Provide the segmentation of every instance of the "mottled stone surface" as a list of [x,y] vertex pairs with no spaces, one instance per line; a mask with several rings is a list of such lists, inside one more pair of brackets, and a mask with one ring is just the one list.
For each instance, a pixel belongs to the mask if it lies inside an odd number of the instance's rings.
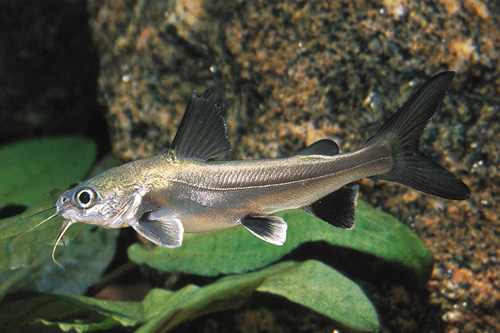
[[[286,156],[321,138],[328,137],[338,142],[342,151],[349,151],[363,144],[417,88],[433,75],[446,69],[459,72],[448,97],[430,124],[422,141],[423,151],[461,177],[474,193],[469,201],[457,202],[426,196],[404,187],[383,182],[362,181],[361,198],[393,214],[412,227],[435,253],[436,263],[432,278],[425,291],[413,291],[395,285],[368,292],[377,304],[386,331],[491,331],[500,330],[499,237],[500,232],[499,189],[500,184],[498,144],[500,140],[499,9],[496,1],[465,1],[443,0],[434,2],[402,1],[318,1],[282,4],[272,1],[207,2],[203,1],[105,1],[89,0],[88,6],[94,43],[98,50],[100,62],[99,90],[100,100],[107,110],[114,151],[129,160],[163,152],[172,138],[191,93],[208,87],[213,90],[226,115],[233,149],[231,159]],[[241,331],[259,331],[245,313],[250,307],[239,311]],[[199,324],[204,325],[210,320],[201,318]]]

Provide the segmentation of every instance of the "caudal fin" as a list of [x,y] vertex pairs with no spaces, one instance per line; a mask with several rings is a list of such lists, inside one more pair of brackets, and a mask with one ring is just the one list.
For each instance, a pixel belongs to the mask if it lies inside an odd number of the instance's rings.
[[431,79],[413,95],[363,147],[378,145],[389,147],[394,161],[394,166],[390,172],[372,177],[400,183],[426,193],[449,199],[462,200],[470,197],[470,192],[467,186],[454,175],[424,155],[418,148],[420,138],[426,126],[441,103],[448,90],[456,73],[450,71],[440,73]]

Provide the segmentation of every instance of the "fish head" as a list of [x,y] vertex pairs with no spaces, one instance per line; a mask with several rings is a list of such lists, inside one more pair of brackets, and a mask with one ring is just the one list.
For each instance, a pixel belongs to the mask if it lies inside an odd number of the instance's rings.
[[111,214],[114,209],[109,207],[109,203],[103,199],[100,189],[90,184],[82,184],[62,194],[59,198],[56,204],[56,212],[65,219],[74,222],[81,222],[89,224],[100,224],[100,222],[105,220]]
[[129,183],[122,177],[118,182],[111,169],[85,182],[62,194],[58,200],[56,206],[56,214],[61,216],[65,219],[74,222],[80,222],[112,228],[127,227],[128,223],[135,213],[144,191],[135,184]]
[[143,196],[146,192],[143,186],[132,178],[134,173],[123,166],[108,170],[94,177],[67,191],[60,196],[56,204],[56,213],[39,223],[29,231],[57,216],[62,216],[65,220],[55,242],[52,253],[52,258],[54,262],[62,268],[62,266],[56,261],[54,256],[57,245],[62,240],[65,233],[72,224],[78,222],[112,228],[116,228],[127,227],[134,219]]

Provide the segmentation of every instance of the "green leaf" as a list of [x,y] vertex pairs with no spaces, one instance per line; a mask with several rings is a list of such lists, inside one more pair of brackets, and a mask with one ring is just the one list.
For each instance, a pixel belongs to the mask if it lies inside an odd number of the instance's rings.
[[87,173],[95,158],[96,152],[95,144],[90,140],[79,137],[57,137],[55,138],[34,139],[14,143],[0,148],[0,174],[2,178],[0,185],[0,208],[10,204],[30,205],[53,188],[64,186],[80,180]]
[[135,243],[128,249],[129,257],[136,263],[145,264],[163,271],[180,271],[190,274],[213,276],[224,274],[241,273],[261,268],[278,260],[302,244],[311,241],[323,241],[329,244],[363,252],[404,268],[415,280],[417,284],[424,285],[432,273],[433,261],[432,253],[412,231],[393,217],[360,201],[356,213],[356,224],[353,230],[338,229],[299,210],[283,212],[277,215],[282,216],[289,225],[287,239],[283,246],[272,245],[257,238],[240,226],[215,232],[202,234],[186,234],[182,246],[174,249],[158,247],[148,250]]
[[[7,219],[0,220],[0,297],[9,292],[22,289],[66,293],[83,293],[90,284],[97,281],[102,271],[107,267],[114,253],[118,231],[77,224],[70,228],[65,238],[67,247],[56,252],[56,258],[67,269],[63,272],[52,260],[51,255],[53,245],[62,223],[62,218],[57,217],[31,231],[29,229],[52,214],[46,213],[34,216],[30,215],[53,208],[58,198],[68,187],[50,191],[57,185],[78,181],[88,172],[95,157],[95,146],[91,141],[77,137],[42,139],[35,141],[27,141],[2,148],[0,154],[10,161],[2,166],[9,176],[14,178],[2,189],[11,188],[0,195],[13,195],[4,202],[30,204],[37,197],[41,198],[24,213]],[[11,166],[23,161],[17,168],[21,167],[24,172],[18,172]]]
[[53,206],[59,196],[66,189],[60,189],[51,192],[49,196],[42,199],[22,214],[0,221],[0,297],[6,293],[18,290],[32,290],[62,293],[83,293],[88,286],[96,282],[113,257],[115,250],[118,231],[78,223],[72,226],[65,235],[66,248],[60,243],[55,255],[59,263],[65,267],[64,271],[52,261],[51,255],[55,239],[61,227],[63,218],[57,217],[24,234],[31,227],[51,214],[46,213],[30,218],[31,214],[47,209]]
[[143,301],[145,309],[149,309],[149,317],[147,323],[137,332],[152,332],[165,331],[174,327],[186,321],[208,313],[230,309],[238,307],[245,302],[248,297],[258,288],[267,277],[285,272],[298,264],[291,262],[286,262],[281,264],[275,265],[261,271],[242,275],[234,275],[222,278],[211,284],[201,288],[194,286],[188,286],[176,292],[172,292],[168,295],[157,297],[153,300],[147,298]]
[[[50,325],[57,325],[64,330],[74,329],[80,331],[107,329],[116,325],[129,326],[142,325],[137,332],[149,332],[166,331],[186,321],[207,313],[238,307],[254,291],[271,292],[302,303],[332,318],[342,324],[357,329],[371,331],[378,329],[379,325],[376,313],[369,300],[355,283],[344,277],[327,266],[317,261],[307,261],[303,263],[284,262],[256,272],[225,277],[203,288],[190,285],[176,292],[157,289],[151,290],[142,302],[118,302],[99,300],[81,296],[35,295],[24,299],[5,302],[0,307],[0,321],[6,329],[12,328],[28,330],[40,329],[40,322]],[[344,301],[347,297],[353,300],[352,307],[345,307]],[[303,300],[309,292],[314,294],[315,301]],[[346,296],[345,291],[351,293]]]
[[142,307],[140,303],[130,302],[116,302],[97,300],[88,297],[70,296],[46,294],[23,295],[25,296],[4,300],[0,306],[0,322],[4,330],[8,332],[26,332],[30,331],[43,332],[49,331],[46,325],[59,324],[60,329],[68,332],[71,328],[81,332],[92,330],[107,329],[120,324],[124,326],[134,326],[142,316]]
[[363,331],[376,331],[379,327],[378,317],[375,308],[358,285],[330,267],[320,262],[309,260],[285,273],[273,276],[265,280],[258,290],[276,294],[285,297],[291,301],[304,305],[348,327]]

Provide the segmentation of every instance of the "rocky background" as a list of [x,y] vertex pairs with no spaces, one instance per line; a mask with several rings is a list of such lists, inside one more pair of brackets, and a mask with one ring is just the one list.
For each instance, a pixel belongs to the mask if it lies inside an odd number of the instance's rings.
[[[360,198],[394,215],[413,229],[435,253],[436,263],[432,277],[425,291],[379,281],[367,289],[380,313],[384,331],[453,332],[500,331],[500,251],[498,247],[500,231],[499,187],[500,97],[499,53],[500,47],[500,6],[496,0],[460,1],[358,0],[282,2],[274,1],[201,1],[63,0],[15,2],[6,0],[0,4],[0,138],[5,142],[28,136],[81,132],[99,142],[103,153],[110,149],[128,161],[166,151],[192,92],[211,88],[224,111],[233,148],[230,159],[288,156],[321,138],[334,139],[344,152],[358,148],[430,77],[445,69],[458,72],[448,96],[428,127],[422,142],[423,151],[464,180],[472,192],[471,200],[456,202],[424,195],[408,188],[381,181],[362,180]],[[332,331],[336,324],[307,310],[261,294],[240,309],[201,318],[182,328],[208,332],[235,331],[239,332],[315,330]]]

